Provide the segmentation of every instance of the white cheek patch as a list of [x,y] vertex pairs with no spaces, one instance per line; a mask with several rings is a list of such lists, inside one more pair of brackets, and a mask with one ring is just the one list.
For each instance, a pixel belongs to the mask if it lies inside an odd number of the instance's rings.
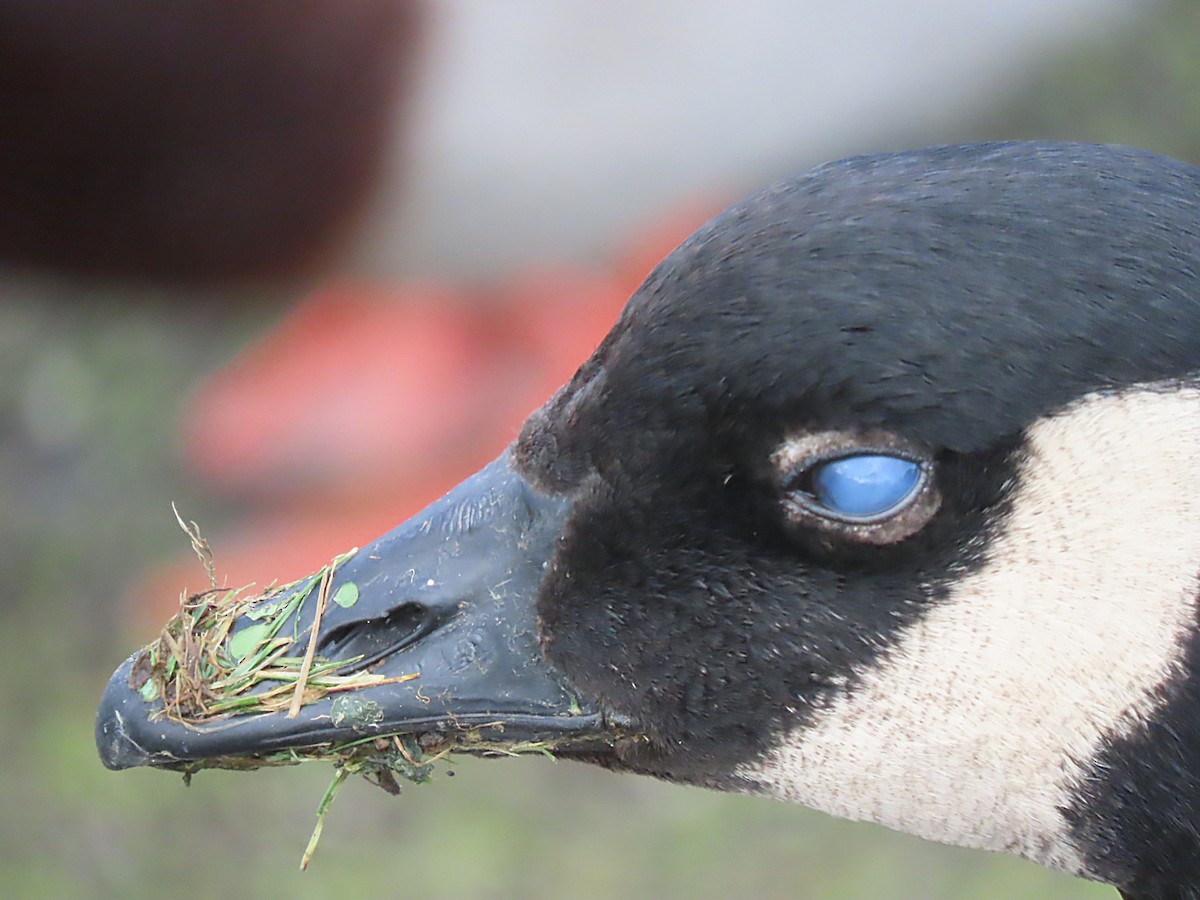
[[1027,451],[1011,509],[989,541],[983,568],[966,575],[874,665],[859,674],[856,684],[783,739],[766,760],[739,771],[772,794],[844,817],[872,821],[934,840],[985,849],[1009,851],[1076,874],[1086,867],[1061,814],[1104,735],[1124,735],[1155,712],[1157,690],[1179,665],[1182,644],[1194,627],[1200,563],[1200,389],[1145,390],[1089,397],[1029,429]]

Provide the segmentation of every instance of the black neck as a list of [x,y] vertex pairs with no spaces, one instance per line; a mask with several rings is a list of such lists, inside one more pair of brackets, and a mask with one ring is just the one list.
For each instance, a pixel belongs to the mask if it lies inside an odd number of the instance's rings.
[[1152,889],[1149,893],[1140,889],[1119,891],[1122,900],[1200,900],[1200,885],[1183,885],[1175,887]]
[[1200,676],[1200,632],[1199,628],[1186,640],[1181,668],[1162,688],[1158,708],[1151,719],[1126,734],[1105,739],[1092,765],[1091,774],[1078,788],[1075,803],[1064,809],[1078,847],[1083,848],[1088,870],[1101,881],[1120,886],[1123,900],[1200,900]]

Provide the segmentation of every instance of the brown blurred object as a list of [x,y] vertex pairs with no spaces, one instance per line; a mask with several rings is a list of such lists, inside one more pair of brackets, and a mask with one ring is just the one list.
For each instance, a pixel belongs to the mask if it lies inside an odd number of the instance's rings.
[[83,0],[0,0],[0,262],[47,267],[75,274],[206,284],[306,274],[327,261],[353,223],[380,172],[417,55],[423,6],[411,0],[171,0],[131,0],[117,4]]

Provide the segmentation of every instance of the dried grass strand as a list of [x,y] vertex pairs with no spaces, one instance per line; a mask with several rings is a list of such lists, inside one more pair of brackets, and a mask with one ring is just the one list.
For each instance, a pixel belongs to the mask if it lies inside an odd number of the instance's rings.
[[330,564],[325,570],[321,582],[306,652],[299,671],[291,704],[287,713],[287,718],[296,719],[304,702],[304,695],[318,642],[320,625],[328,600],[333,575],[334,565]]

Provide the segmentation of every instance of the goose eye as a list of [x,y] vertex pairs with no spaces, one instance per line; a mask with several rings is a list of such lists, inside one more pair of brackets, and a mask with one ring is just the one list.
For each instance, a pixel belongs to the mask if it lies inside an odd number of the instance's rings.
[[898,509],[918,493],[922,479],[921,465],[901,457],[878,454],[862,454],[843,457],[819,464],[809,471],[812,497],[823,511],[851,520],[873,520]]
[[937,476],[937,459],[931,449],[884,430],[838,431],[801,431],[785,437],[772,455],[784,521],[806,542],[816,535],[875,545],[895,544],[919,533],[942,506]]

